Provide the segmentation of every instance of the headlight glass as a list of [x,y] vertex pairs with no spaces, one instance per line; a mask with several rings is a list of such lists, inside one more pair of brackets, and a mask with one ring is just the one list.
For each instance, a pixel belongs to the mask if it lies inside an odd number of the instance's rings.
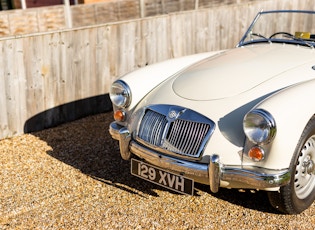
[[276,124],[274,120],[274,119],[270,113],[262,109],[256,109],[251,111],[244,117],[243,126],[244,131],[248,139],[252,142],[256,144],[267,144],[271,142],[275,136],[276,132]]
[[129,87],[125,82],[121,80],[116,80],[112,85],[110,91],[110,98],[113,104],[117,106],[118,107],[123,107],[125,108],[129,106],[131,101],[131,92]]

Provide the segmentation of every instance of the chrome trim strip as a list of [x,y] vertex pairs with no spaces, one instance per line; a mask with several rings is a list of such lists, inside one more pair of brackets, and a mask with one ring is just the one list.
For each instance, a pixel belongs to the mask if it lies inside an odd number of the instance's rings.
[[130,134],[127,128],[121,126],[114,122],[110,124],[109,131],[113,138],[119,141],[121,154],[123,159],[130,159],[131,153],[158,167],[171,171],[176,172],[189,178],[193,179],[197,182],[205,184],[209,184],[212,192],[218,192],[221,182],[227,182],[233,188],[233,184],[237,184],[243,186],[237,188],[260,189],[265,190],[263,189],[277,188],[289,183],[291,176],[289,169],[277,170],[266,169],[253,166],[227,166],[220,163],[219,155],[213,155],[211,156],[209,165],[196,162],[187,161],[164,155],[149,149],[139,144],[135,141],[131,140]]
[[242,167],[226,167],[222,168],[222,176],[221,180],[226,181],[240,183],[249,186],[244,188],[262,189],[269,188],[274,188],[282,186],[288,184],[290,180],[291,174],[289,169],[277,170],[266,169],[252,166]]

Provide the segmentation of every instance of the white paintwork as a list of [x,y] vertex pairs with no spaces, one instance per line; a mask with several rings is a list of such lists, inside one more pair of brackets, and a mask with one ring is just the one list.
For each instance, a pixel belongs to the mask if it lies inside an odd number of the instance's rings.
[[277,136],[272,144],[272,148],[268,158],[269,166],[275,168],[285,165],[289,165],[293,154],[304,128],[309,120],[314,114],[315,108],[315,104],[312,102],[315,97],[315,79],[293,86],[273,96],[258,106],[258,108],[263,108],[269,111],[274,117],[277,123]]
[[[171,104],[178,105],[192,109],[210,118],[216,123],[217,127],[206,148],[205,155],[219,154],[222,163],[228,165],[238,165],[242,164],[239,153],[242,149],[245,137],[242,128],[242,121],[245,114],[255,106],[266,109],[275,117],[278,131],[270,152],[264,161],[257,163],[250,161],[244,161],[243,164],[253,164],[268,168],[277,169],[287,168],[300,135],[306,124],[315,111],[315,103],[311,103],[315,96],[315,72],[312,68],[315,63],[315,51],[307,47],[301,47],[293,45],[271,44],[264,44],[236,48],[230,51],[201,54],[173,60],[147,67],[127,75],[122,78],[131,88],[133,99],[131,108],[139,108],[152,104]],[[193,64],[200,60],[200,64]]]
[[127,83],[132,90],[132,101],[130,106],[128,109],[130,110],[147,94],[154,88],[159,84],[171,76],[175,75],[179,71],[203,59],[211,56],[223,51],[215,51],[217,52],[202,53],[183,57],[171,59],[166,61],[150,65],[132,72],[120,78]]
[[[177,78],[173,85],[174,91],[180,96],[188,99],[201,101],[222,99],[239,95],[248,91],[268,81],[272,81],[278,76],[284,72],[288,71],[307,62],[314,57],[314,53],[312,49],[293,46],[287,46],[272,44],[260,46],[246,47],[231,50],[215,58],[210,61],[206,61],[199,65],[186,71]],[[284,83],[280,83],[277,87],[284,85]],[[197,88],[200,93],[195,93]],[[298,81],[303,79],[295,79]]]

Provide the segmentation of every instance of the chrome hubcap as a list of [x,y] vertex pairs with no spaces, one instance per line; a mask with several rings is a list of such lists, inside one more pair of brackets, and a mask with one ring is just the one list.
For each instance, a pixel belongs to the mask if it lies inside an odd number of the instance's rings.
[[310,159],[306,161],[304,163],[303,161],[303,166],[305,169],[307,174],[311,174],[314,173],[314,162]]
[[296,194],[299,199],[303,199],[307,197],[313,191],[315,184],[315,166],[314,162],[315,158],[315,135],[311,136],[306,142],[299,155],[297,162],[295,176],[294,186]]

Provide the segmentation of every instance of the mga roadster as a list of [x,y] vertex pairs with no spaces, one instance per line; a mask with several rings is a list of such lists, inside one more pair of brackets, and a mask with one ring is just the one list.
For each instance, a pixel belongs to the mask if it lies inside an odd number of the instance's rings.
[[301,213],[312,205],[315,197],[315,33],[315,12],[307,11],[265,11],[259,12],[236,47],[228,50],[197,54],[173,59],[141,68],[114,81],[111,87],[110,96],[113,106],[115,120],[110,124],[109,131],[112,137],[118,140],[122,159],[131,161],[131,174],[184,194],[194,194],[194,182],[209,185],[211,192],[216,193],[220,187],[267,191],[270,204],[283,213],[294,214]]

